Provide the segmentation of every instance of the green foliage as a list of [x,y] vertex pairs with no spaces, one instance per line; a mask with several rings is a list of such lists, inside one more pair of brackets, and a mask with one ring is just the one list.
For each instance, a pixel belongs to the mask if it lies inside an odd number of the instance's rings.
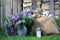
[[3,27],[3,30],[6,30],[6,23],[9,23],[9,19],[6,17],[7,18],[2,18],[3,24],[2,23]]
[[57,19],[56,22],[59,29],[60,32],[60,19]]
[[57,19],[56,22],[58,26],[59,28],[60,26],[60,19]]
[[19,29],[23,29],[25,25],[23,24],[19,25],[15,28]]
[[31,19],[25,16],[24,18],[26,27],[27,26],[29,26],[33,23],[33,19]]

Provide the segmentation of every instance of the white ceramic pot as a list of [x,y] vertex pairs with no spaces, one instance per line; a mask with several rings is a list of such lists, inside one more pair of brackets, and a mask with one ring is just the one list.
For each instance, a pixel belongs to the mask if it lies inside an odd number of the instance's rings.
[[36,35],[39,39],[41,36],[41,32],[40,28],[37,28],[36,33]]

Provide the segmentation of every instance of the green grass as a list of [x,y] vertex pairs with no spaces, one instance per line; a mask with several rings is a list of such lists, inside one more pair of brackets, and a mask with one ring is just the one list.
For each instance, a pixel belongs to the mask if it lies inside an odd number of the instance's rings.
[[58,27],[60,32],[60,19],[57,19],[56,22],[56,23]]
[[60,28],[60,19],[57,19],[56,22],[59,28]]
[[[38,38],[34,36],[23,36],[23,37],[20,37],[20,36],[11,36],[9,39],[4,33],[4,31],[0,30],[0,40],[60,40],[60,34],[57,35],[45,35],[45,36],[43,36],[41,38]],[[59,29],[60,29],[60,19],[56,20],[57,25],[58,25]],[[60,31],[60,30],[59,31]]]
[[9,38],[6,36],[2,36],[1,35],[0,40],[60,40],[60,35],[52,35],[48,36],[43,36],[40,38],[38,38],[34,36],[28,36],[24,37],[16,36],[12,36]]

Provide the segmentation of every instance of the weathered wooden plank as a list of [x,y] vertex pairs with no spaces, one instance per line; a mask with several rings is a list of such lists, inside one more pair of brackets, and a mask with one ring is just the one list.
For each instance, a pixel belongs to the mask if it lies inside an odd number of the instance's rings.
[[37,6],[38,6],[42,3],[40,2],[41,1],[37,2]]
[[24,2],[31,2],[31,0],[24,0]]
[[0,29],[1,27],[1,0],[0,1]]
[[59,1],[59,18],[60,16],[60,0]]
[[54,5],[55,9],[54,7],[54,10],[59,10],[59,5]]
[[49,9],[49,5],[50,4],[46,3],[42,5],[42,9]]
[[1,0],[1,28],[5,27],[4,26],[4,24],[5,20],[4,22],[5,16],[5,1],[7,0]]
[[12,13],[12,0],[6,0],[5,9],[5,15],[8,16]]
[[26,7],[31,5],[31,3],[27,3],[22,5],[24,6],[22,7]]
[[13,3],[12,0],[6,0],[5,10],[6,12],[5,11],[6,15],[8,15],[9,16],[12,12],[13,10],[13,13],[19,13],[20,11],[20,5],[19,0],[13,0]]

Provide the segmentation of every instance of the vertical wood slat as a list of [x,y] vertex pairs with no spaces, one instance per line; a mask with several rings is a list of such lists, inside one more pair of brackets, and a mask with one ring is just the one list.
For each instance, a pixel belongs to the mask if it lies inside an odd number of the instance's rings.
[[2,0],[0,0],[1,4],[1,16],[0,14],[1,18],[0,21],[1,19],[1,29],[2,27],[2,17],[3,9],[3,5]]
[[13,13],[17,13],[17,1],[19,0],[13,0],[13,4],[12,2],[13,6],[12,4],[13,8]]
[[12,0],[6,0],[5,9],[5,15],[8,17],[10,14],[12,10]]
[[0,29],[1,27],[1,0],[0,1]]
[[0,21],[1,25],[1,27],[2,29],[4,25],[4,21],[3,18],[5,18],[5,9],[4,4],[5,6],[5,0],[0,0],[1,4],[0,12],[1,10],[0,15],[0,19],[1,23]]
[[60,16],[60,0],[59,1],[59,18]]
[[13,4],[13,13],[20,13],[21,9],[22,11],[21,6],[21,0],[13,0],[13,3],[11,5]]
[[21,9],[19,8],[21,8],[19,4],[20,4],[19,1],[19,0],[18,0],[17,4],[18,2],[18,8],[17,6],[18,10],[18,12],[19,14]]
[[19,13],[20,11],[20,5],[19,0],[6,0],[6,3],[5,8],[6,12],[5,12],[7,17],[8,14],[8,16],[12,13]]

